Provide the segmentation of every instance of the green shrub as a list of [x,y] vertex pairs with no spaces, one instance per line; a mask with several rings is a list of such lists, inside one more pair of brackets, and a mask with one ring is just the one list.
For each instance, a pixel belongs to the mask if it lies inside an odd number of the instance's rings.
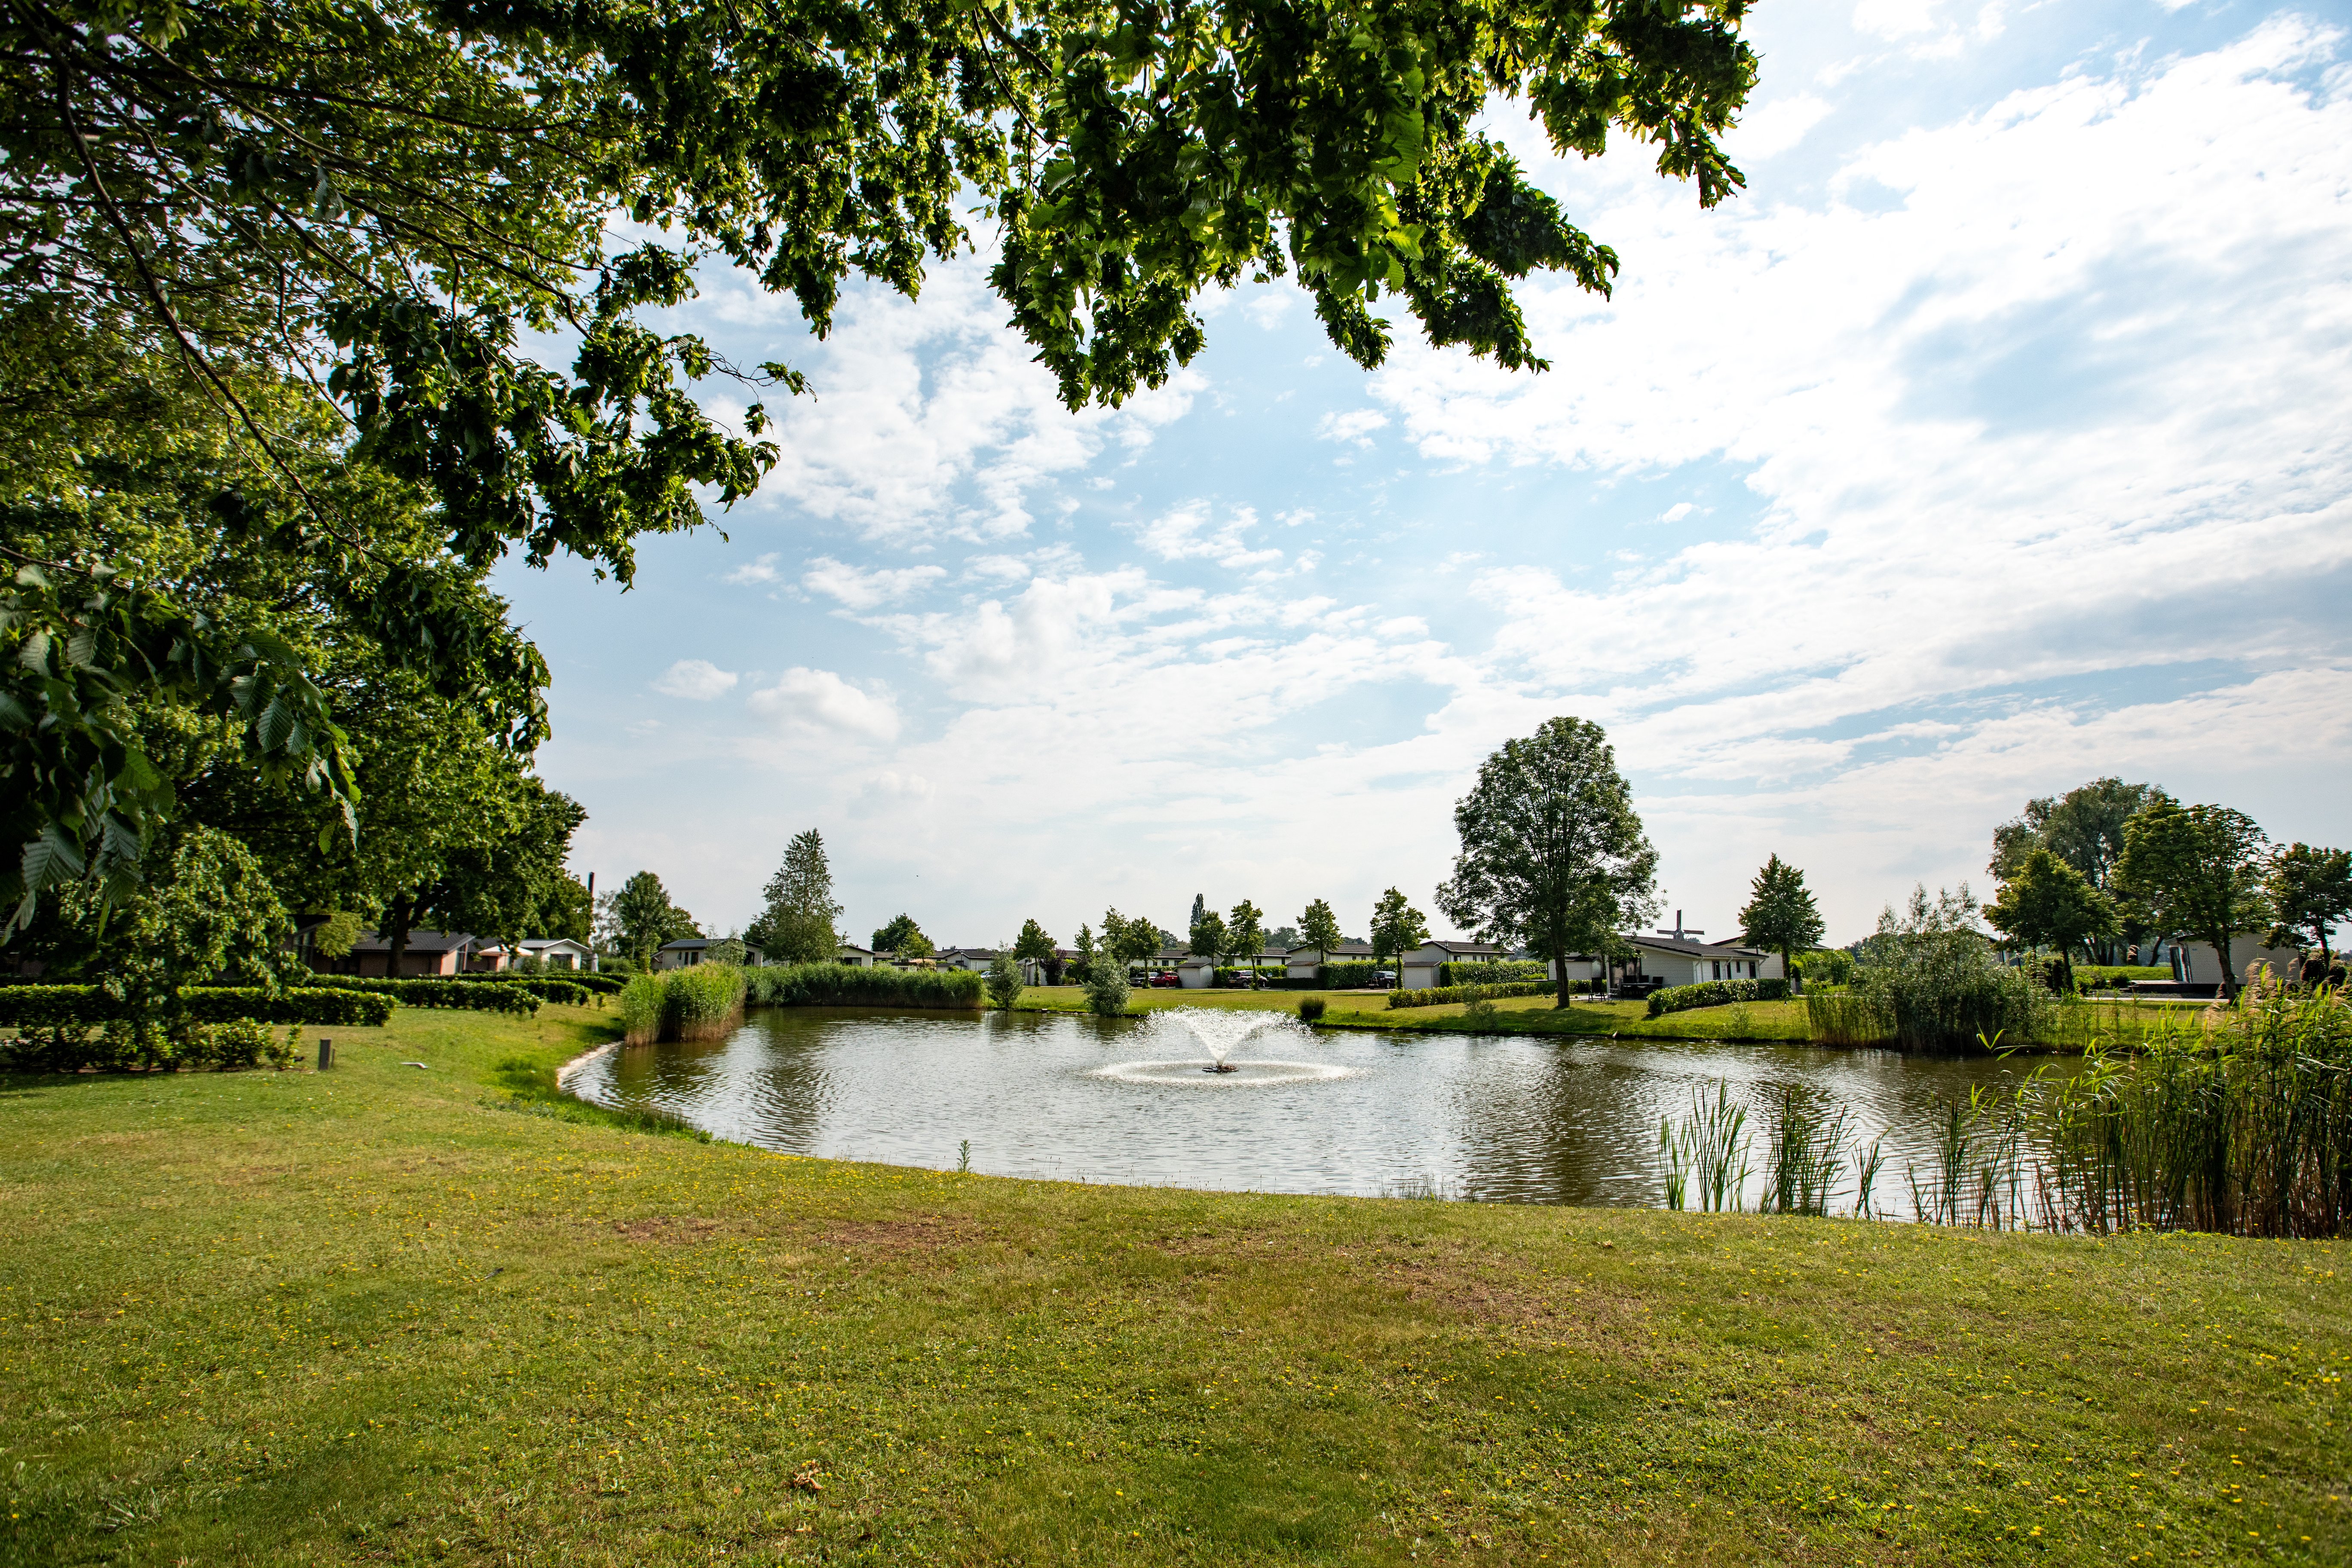
[[1302,1021],[1312,1024],[1322,1018],[1328,1005],[1324,998],[1318,996],[1307,996],[1300,999],[1297,1005],[1297,1013]]
[[1550,982],[1540,980],[1495,985],[1454,986],[1391,991],[1386,1004],[1391,1009],[1410,1008],[1546,994],[1555,989]]
[[1856,967],[1854,954],[1843,949],[1811,950],[1795,956],[1791,973],[1809,985],[1846,985],[1852,982]]
[[931,1009],[979,1008],[982,1004],[983,980],[979,973],[962,970],[908,970],[856,967],[835,962],[763,967],[746,972],[748,1002],[761,1005],[866,1005]]
[[26,1028],[15,1039],[0,1040],[0,1066],[17,1071],[55,1072],[159,1070],[236,1070],[266,1065],[282,1070],[295,1061],[300,1029],[289,1026],[281,1040],[264,1024],[246,1016],[216,1025],[187,1020],[174,1032],[152,1022],[138,1022],[120,1016],[108,1019],[101,1029],[79,1022]]
[[1018,962],[1009,951],[1000,950],[992,960],[983,978],[990,1001],[998,1008],[1009,1011],[1017,1002],[1025,985]]
[[2001,964],[1976,923],[1979,906],[1965,889],[1929,900],[1923,888],[1916,889],[1904,914],[1887,909],[1875,933],[1866,940],[1853,990],[1868,1001],[1899,1048],[1965,1053],[1990,1040],[2019,1046],[2039,1038],[2054,1003],[2046,989],[2020,969]]
[[1665,988],[1649,994],[1645,1015],[1653,1019],[1675,1012],[1741,1003],[1786,1000],[1789,994],[1788,982],[1777,978],[1704,982],[1689,985]]
[[[320,975],[313,982],[320,988],[389,995],[408,1005],[427,1008],[487,1011],[529,1016],[536,1014],[543,998],[583,1005],[590,999],[585,990],[567,982],[501,983],[489,976],[472,978],[423,976],[394,978]],[[562,995],[548,996],[541,987],[551,984],[562,989]]]
[[1359,989],[1370,986],[1375,971],[1383,967],[1393,968],[1393,964],[1379,965],[1366,961],[1323,965],[1321,969],[1321,984],[1324,989]]
[[1549,981],[1549,964],[1539,960],[1498,960],[1490,962],[1448,962],[1439,965],[1438,986],[1442,988],[1467,985],[1488,987],[1522,983]]
[[1894,1037],[1893,1022],[1867,995],[1847,991],[1811,991],[1805,996],[1810,1040],[1819,1044],[1842,1047],[1864,1047],[1890,1043]]
[[[290,988],[273,997],[260,987],[190,987],[180,994],[188,1018],[198,1023],[229,1022],[242,1017],[277,1024],[377,1027],[389,1020],[394,1003],[394,997],[331,988]],[[123,1016],[122,1005],[99,986],[80,984],[0,986],[0,1026],[48,1028],[102,1026]]]

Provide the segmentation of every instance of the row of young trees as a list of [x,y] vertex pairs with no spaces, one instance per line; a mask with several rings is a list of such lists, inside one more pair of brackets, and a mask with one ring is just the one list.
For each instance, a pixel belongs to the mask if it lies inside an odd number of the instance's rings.
[[2224,987],[2233,991],[2239,980],[2230,952],[2232,938],[2259,933],[2272,949],[2318,948],[2324,967],[2332,963],[2334,929],[2352,918],[2352,852],[2296,843],[2275,846],[2248,814],[2215,804],[2183,805],[2159,787],[2107,776],[2058,796],[2032,800],[2021,815],[1996,830],[1990,868],[2000,882],[1998,898],[1983,910],[1988,922],[2014,943],[2110,963],[2116,945],[2158,939],[2203,941],[2217,952]]

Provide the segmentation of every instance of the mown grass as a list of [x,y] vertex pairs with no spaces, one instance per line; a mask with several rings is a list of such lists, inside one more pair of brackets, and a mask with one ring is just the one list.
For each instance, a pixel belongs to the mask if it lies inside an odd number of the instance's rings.
[[2096,1240],[1831,1221],[1095,1188],[796,1159],[515,1110],[507,1084],[541,1100],[554,1063],[613,1031],[609,1014],[550,1006],[536,1020],[404,1012],[384,1031],[339,1031],[336,1071],[6,1080],[0,1414],[10,1563],[2338,1563],[2352,1555],[2342,1378],[2352,1357],[2352,1301],[2340,1246],[2175,1236]]

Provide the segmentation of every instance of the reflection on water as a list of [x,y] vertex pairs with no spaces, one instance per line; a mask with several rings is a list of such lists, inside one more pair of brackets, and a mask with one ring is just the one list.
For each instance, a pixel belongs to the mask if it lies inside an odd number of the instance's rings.
[[[794,1153],[951,1168],[968,1139],[972,1169],[986,1173],[1224,1189],[1374,1195],[1408,1187],[1487,1201],[1647,1205],[1663,1202],[1655,1150],[1660,1116],[1687,1114],[1695,1090],[1724,1080],[1750,1107],[1759,1163],[1764,1105],[1788,1084],[1848,1108],[1863,1145],[1884,1133],[1887,1158],[1874,1195],[1882,1211],[1908,1212],[1906,1163],[1927,1169],[1934,1108],[1979,1086],[2014,1085],[2024,1068],[1990,1060],[1956,1061],[1791,1047],[1310,1031],[1277,1015],[1249,1038],[1225,1044],[1239,1073],[1207,1074],[1211,1053],[1175,1014],[1112,1021],[1069,1016],[921,1016],[845,1009],[760,1009],[727,1041],[618,1049],[585,1066],[571,1085],[603,1104],[669,1110],[721,1137]],[[1833,1207],[1852,1206],[1850,1166]]]

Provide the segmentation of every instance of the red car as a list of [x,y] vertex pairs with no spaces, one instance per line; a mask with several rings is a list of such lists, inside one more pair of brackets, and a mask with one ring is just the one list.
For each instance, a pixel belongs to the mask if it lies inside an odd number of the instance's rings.
[[1179,976],[1173,971],[1156,971],[1150,973],[1147,983],[1148,986],[1157,988],[1174,988],[1180,985]]

